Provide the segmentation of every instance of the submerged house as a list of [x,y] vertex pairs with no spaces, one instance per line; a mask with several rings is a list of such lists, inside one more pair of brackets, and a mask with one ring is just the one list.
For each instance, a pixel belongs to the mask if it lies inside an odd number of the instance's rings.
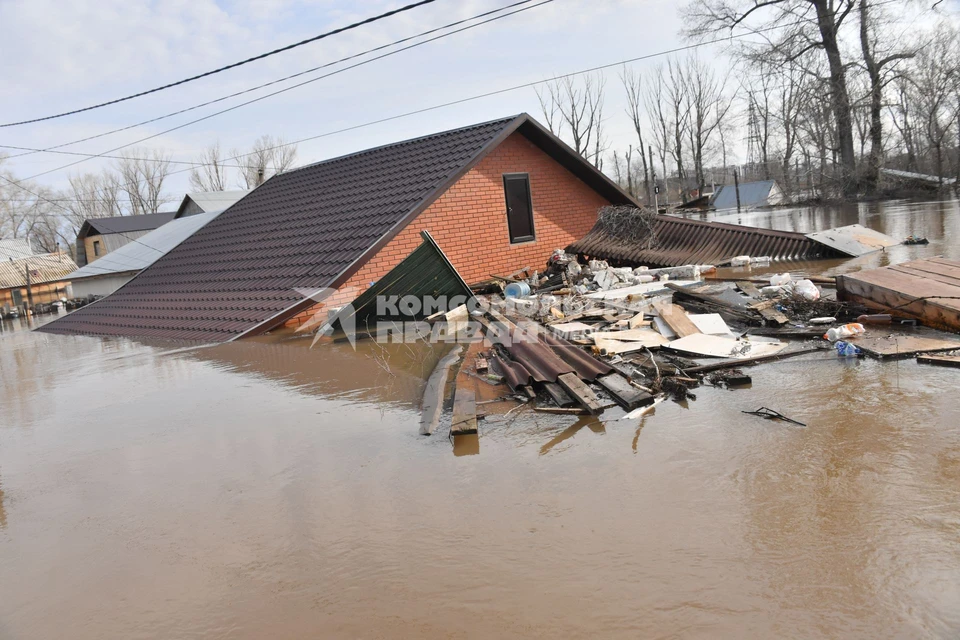
[[81,266],[91,263],[105,255],[149,233],[174,219],[176,212],[163,212],[153,214],[86,219],[78,233],[76,243],[76,263]]
[[69,274],[68,278],[72,284],[74,297],[83,298],[90,296],[106,296],[125,284],[142,271],[216,217],[221,211],[211,211],[173,220],[139,238],[124,245],[93,263],[84,266]]
[[[739,201],[742,208],[769,206],[785,203],[785,197],[778,183],[774,180],[765,180],[763,181],[739,183]],[[717,188],[710,203],[715,209],[734,209],[738,206],[736,185],[725,185]]]
[[33,304],[48,303],[70,296],[69,285],[69,274],[78,268],[73,260],[65,253],[36,254],[25,258],[0,260],[0,309],[17,308],[28,301],[32,294]]
[[637,204],[630,196],[532,118],[523,114],[357,152],[275,175],[106,298],[44,326],[44,331],[211,341],[225,341],[286,326],[298,326],[313,316],[311,292],[330,287],[355,297],[387,273],[422,243],[421,231],[428,231],[468,284],[545,262],[554,249],[564,247],[591,230],[600,207],[611,204]]

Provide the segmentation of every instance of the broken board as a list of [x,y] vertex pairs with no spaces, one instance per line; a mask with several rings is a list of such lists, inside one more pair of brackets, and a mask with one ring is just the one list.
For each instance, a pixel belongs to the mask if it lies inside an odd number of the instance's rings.
[[720,315],[716,313],[708,314],[687,314],[688,317],[699,330],[702,333],[706,334],[733,337],[733,335],[726,323]]
[[655,349],[669,344],[669,340],[657,333],[653,332],[651,338],[647,340],[619,341],[621,340],[605,339],[600,338],[594,340],[594,351],[598,352],[602,355],[613,355],[630,353],[647,349]]
[[807,238],[849,256],[855,257],[883,249],[883,248],[900,244],[897,240],[885,234],[873,230],[858,224],[830,229],[825,231],[806,234]]
[[603,407],[598,397],[593,390],[582,381],[573,373],[567,373],[558,376],[557,383],[573,398],[591,414],[596,415],[603,411]]
[[474,434],[478,432],[477,425],[475,390],[460,387],[456,389],[453,410],[453,416],[450,430],[450,434],[454,436]]
[[[646,295],[666,289],[667,281],[654,281],[654,282],[639,284],[621,288],[613,289],[587,294],[586,298],[602,300],[614,300],[627,298],[633,296],[637,296]],[[685,286],[698,283],[700,281],[688,280],[677,280],[668,282],[681,286]]]
[[917,362],[920,363],[936,365],[956,368],[960,368],[960,355],[917,355]]
[[577,321],[572,322],[560,323],[550,325],[550,328],[561,337],[568,339],[576,339],[582,337],[587,337],[592,333],[594,329],[591,325]]
[[666,346],[671,350],[702,357],[713,357],[737,359],[745,359],[774,354],[778,353],[787,347],[787,343],[776,341],[755,341],[703,334],[696,334],[672,341]]
[[654,396],[635,387],[622,375],[615,373],[604,376],[598,377],[597,382],[609,393],[612,398],[626,410],[630,411],[639,406],[650,404],[654,402]]
[[696,326],[689,318],[684,310],[679,306],[661,301],[657,301],[652,305],[662,320],[681,338],[700,333],[699,329]]
[[659,345],[666,342],[660,342],[664,337],[653,329],[645,328],[637,328],[618,331],[600,331],[593,333],[591,337],[595,340],[599,339],[604,340],[636,341]]
[[849,339],[849,341],[871,356],[881,359],[912,357],[918,354],[951,351],[960,349],[960,342],[914,336],[890,336],[871,336],[867,335]]

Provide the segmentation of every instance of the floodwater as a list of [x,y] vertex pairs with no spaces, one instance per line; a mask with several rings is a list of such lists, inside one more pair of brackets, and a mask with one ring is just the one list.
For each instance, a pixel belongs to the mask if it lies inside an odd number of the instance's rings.
[[[960,629],[960,370],[813,354],[751,369],[754,384],[745,390],[697,389],[695,402],[662,404],[642,421],[618,421],[619,409],[604,413],[603,420],[518,412],[481,421],[479,446],[453,447],[445,436],[419,437],[418,395],[437,355],[429,350],[336,344],[307,349],[308,341],[265,339],[198,349],[30,332],[20,323],[4,323],[0,339],[0,638],[568,638],[955,638]],[[932,240],[928,247],[897,247],[865,260],[874,264],[939,253],[957,258],[960,217],[955,203],[884,203],[842,210],[743,213],[742,222],[802,230],[858,221],[900,237],[916,232]],[[770,406],[808,426],[772,423],[740,412]],[[850,269],[850,262],[819,265],[830,273]]]

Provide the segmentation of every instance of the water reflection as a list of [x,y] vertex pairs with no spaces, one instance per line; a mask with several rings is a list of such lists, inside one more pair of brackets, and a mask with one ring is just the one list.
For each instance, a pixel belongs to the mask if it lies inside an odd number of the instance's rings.
[[574,424],[564,429],[558,434],[552,438],[540,448],[540,455],[542,456],[551,452],[554,448],[573,437],[585,427],[594,433],[603,436],[606,432],[606,426],[597,416],[580,416]]

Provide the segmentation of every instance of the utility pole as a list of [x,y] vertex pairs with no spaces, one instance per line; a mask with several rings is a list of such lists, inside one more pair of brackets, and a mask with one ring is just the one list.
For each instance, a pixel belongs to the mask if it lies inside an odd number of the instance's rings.
[[733,174],[735,186],[736,199],[737,205],[737,211],[740,212],[741,208],[741,204],[739,184],[738,173],[735,167]]
[[27,316],[31,313],[34,305],[33,300],[32,286],[30,270],[29,266],[29,262],[25,259],[25,279],[26,283],[27,295],[28,301]]

